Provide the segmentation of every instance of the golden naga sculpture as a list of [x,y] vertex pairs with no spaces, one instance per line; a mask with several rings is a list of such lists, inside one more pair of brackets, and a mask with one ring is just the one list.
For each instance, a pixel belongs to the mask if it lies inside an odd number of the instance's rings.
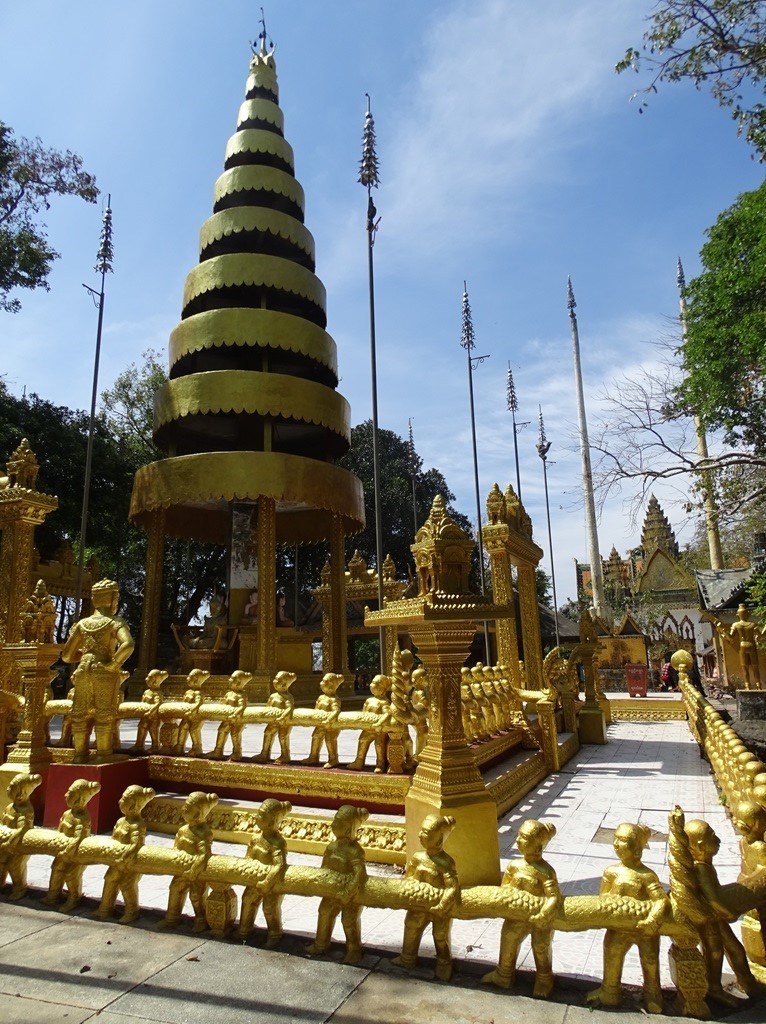
[[720,839],[705,821],[693,820],[685,823],[684,829],[693,861],[700,909],[696,923],[705,962],[709,997],[727,1007],[739,1006],[739,1000],[723,989],[721,980],[724,955],[737,979],[738,986],[749,996],[758,995],[763,988],[753,976],[745,950],[731,928],[738,915],[731,907],[713,864],[713,860],[720,847]]
[[655,872],[642,863],[641,856],[648,842],[650,831],[645,825],[622,824],[615,830],[614,848],[620,862],[605,870],[600,889],[600,896],[629,897],[645,904],[646,910],[631,933],[607,928],[604,940],[604,956],[603,979],[601,986],[588,995],[587,1002],[605,1006],[618,1006],[621,1000],[620,984],[625,956],[632,945],[637,945],[644,979],[644,1000],[647,1013],[662,1013],[662,997],[659,968],[659,938],[661,924],[671,904]]
[[217,733],[215,748],[208,756],[214,759],[222,758],[227,738],[231,738],[232,748],[232,759],[242,759],[242,734],[244,726],[244,711],[247,705],[247,699],[245,693],[246,687],[253,677],[251,673],[241,670],[235,670],[231,675],[229,681],[229,688],[224,697],[224,703],[230,710],[228,716],[221,721]]
[[113,740],[121,685],[128,675],[122,671],[122,666],[135,648],[127,623],[116,615],[119,599],[119,587],[114,581],[102,580],[91,587],[91,598],[94,608],[93,613],[73,625],[61,655],[65,662],[80,662],[72,677],[74,688],[70,718],[74,745],[74,763],[88,763],[91,720],[95,721],[97,760],[109,760],[113,750]]
[[509,863],[501,883],[534,898],[527,921],[505,920],[502,927],[498,967],[483,976],[482,982],[508,989],[514,982],[518,953],[522,940],[530,935],[536,971],[533,993],[534,997],[548,997],[554,984],[552,961],[553,921],[563,902],[555,870],[542,858],[545,847],[557,831],[552,824],[529,819],[521,825],[517,837],[517,846],[524,860]]
[[252,932],[258,907],[262,904],[267,926],[266,948],[272,948],[278,944],[283,934],[281,915],[282,893],[275,890],[277,884],[283,881],[287,866],[286,842],[279,829],[284,818],[293,808],[289,802],[268,798],[261,805],[255,816],[257,830],[253,835],[247,849],[246,857],[264,867],[261,877],[246,887],[242,896],[239,926],[239,936],[244,942]]
[[0,819],[0,889],[5,885],[6,877],[10,875],[12,886],[10,900],[18,900],[24,897],[27,891],[26,874],[28,855],[23,848],[23,838],[34,822],[34,808],[30,799],[32,793],[41,783],[42,777],[35,773],[20,773],[11,780],[8,787],[8,795],[11,801]]
[[170,885],[167,911],[162,923],[166,926],[174,926],[180,923],[186,896],[190,899],[195,914],[193,932],[203,932],[207,926],[205,911],[205,899],[207,891],[207,882],[200,877],[211,853],[213,831],[206,819],[218,801],[217,795],[200,792],[194,792],[187,797],[183,810],[184,823],[175,835],[174,850],[183,855],[183,872],[173,876]]
[[460,889],[454,860],[443,848],[444,841],[455,825],[455,820],[452,816],[429,815],[423,821],[419,836],[423,851],[414,854],[407,866],[405,884],[407,892],[416,907],[406,911],[402,952],[392,963],[408,970],[416,966],[421,939],[427,926],[431,925],[436,953],[435,977],[445,981],[451,978],[453,969],[450,939],[452,912],[460,897]]
[[[147,734],[150,739],[150,748],[154,753],[160,750],[160,724],[159,709],[162,701],[161,688],[168,676],[168,671],[153,669],[148,674],[145,681],[145,689],[142,696],[140,707],[134,709],[139,717],[135,742],[130,752],[140,754],[144,753]],[[120,707],[121,716],[125,709],[126,701]]]
[[376,716],[377,721],[371,727],[362,729],[358,742],[356,757],[348,766],[351,770],[360,770],[364,768],[369,747],[374,744],[376,756],[374,772],[379,773],[386,771],[386,734],[384,727],[390,720],[390,706],[387,698],[391,684],[390,678],[379,673],[370,681],[370,696],[365,700],[362,710],[364,715]]
[[130,923],[138,918],[140,912],[138,883],[140,875],[137,865],[137,856],[145,841],[147,830],[142,814],[144,807],[155,797],[155,791],[151,788],[132,785],[125,790],[119,804],[123,815],[114,825],[112,837],[118,853],[105,874],[101,901],[95,916],[105,919],[113,914],[118,893],[123,898],[124,911],[120,919],[121,923]]
[[79,779],[71,784],[64,795],[67,808],[59,822],[58,831],[70,841],[66,849],[55,857],[52,864],[48,891],[42,902],[54,905],[60,903],[65,885],[67,890],[67,898],[62,907],[65,912],[74,909],[82,899],[82,881],[85,865],[77,860],[76,855],[80,842],[91,834],[91,819],[87,807],[88,802],[101,790],[100,782]]
[[280,753],[274,762],[278,764],[287,764],[290,760],[290,733],[292,726],[291,718],[294,706],[294,699],[288,691],[298,676],[293,672],[281,671],[275,675],[273,682],[274,691],[270,696],[267,703],[267,707],[274,708],[277,712],[276,720],[269,722],[264,731],[262,751],[256,756],[255,761],[266,762],[271,759],[271,751],[274,739],[278,737],[280,745]]
[[339,766],[338,749],[338,730],[336,726],[341,710],[341,700],[337,695],[337,691],[343,682],[343,674],[325,673],[320,683],[321,695],[316,699],[315,710],[323,713],[325,719],[323,723],[315,727],[312,733],[310,754],[302,763],[316,766],[320,765],[320,753],[323,745],[326,746],[327,760],[323,767],[328,768]]
[[614,842],[620,863],[606,870],[600,896],[561,897],[554,870],[542,858],[547,843],[556,830],[551,824],[532,820],[521,823],[517,841],[523,860],[511,862],[501,885],[459,886],[454,860],[442,848],[454,824],[451,816],[431,814],[423,820],[420,836],[423,849],[410,858],[405,878],[367,874],[358,831],[368,815],[365,810],[344,805],[334,816],[333,839],[325,849],[321,867],[289,864],[280,828],[291,805],[270,798],[262,803],[244,857],[211,853],[213,832],[207,820],[218,798],[202,792],[190,794],[183,807],[184,820],[172,849],[147,843],[143,810],[155,791],[130,785],[120,801],[121,816],[110,837],[89,835],[86,783],[74,783],[58,830],[34,827],[30,796],[40,777],[23,772],[11,779],[11,802],[0,823],[0,873],[12,879],[11,899],[26,894],[26,865],[30,854],[54,857],[48,894],[61,898],[64,883],[70,891],[63,909],[71,910],[79,896],[80,870],[91,863],[107,866],[97,917],[110,917],[120,892],[126,906],[121,921],[134,921],[140,913],[138,881],[143,874],[171,876],[165,925],[180,925],[186,894],[192,895],[195,932],[211,926],[215,937],[226,933],[236,919],[235,885],[243,889],[239,935],[248,938],[259,906],[263,903],[269,945],[276,945],[282,934],[280,907],[283,894],[321,898],[316,938],[309,951],[317,956],[329,950],[333,925],[340,913],[346,937],[345,962],[356,962],[362,955],[361,911],[366,906],[406,911],[402,952],[393,962],[408,970],[416,964],[423,932],[431,924],[436,948],[436,976],[446,981],[452,974],[451,919],[498,918],[503,921],[499,963],[483,980],[504,988],[512,983],[519,943],[530,934],[536,964],[535,995],[545,998],[552,988],[552,938],[558,928],[573,931],[606,928],[604,982],[593,995],[602,1006],[619,1003],[621,967],[628,947],[637,944],[645,974],[644,997],[649,1013],[662,1011],[658,971],[658,935],[669,935],[671,968],[683,1015],[709,1017],[705,996],[728,1003],[720,978],[722,954],[728,958],[743,989],[753,996],[762,994],[742,949],[727,927],[739,914],[763,905],[766,888],[765,820],[758,804],[737,808],[746,867],[737,883],[720,886],[712,863],[719,843],[704,822],[685,822],[679,808],[669,816],[671,897],[641,860],[648,829],[626,822],[617,828]]
[[333,927],[339,913],[346,940],[346,950],[343,963],[358,963],[362,958],[361,921],[362,904],[360,900],[367,878],[364,851],[357,839],[357,829],[369,817],[366,809],[344,805],[336,812],[331,827],[335,838],[327,847],[322,860],[322,868],[335,873],[345,883],[336,896],[323,898],[320,903],[315,941],[305,950],[312,955],[323,955],[330,947]]

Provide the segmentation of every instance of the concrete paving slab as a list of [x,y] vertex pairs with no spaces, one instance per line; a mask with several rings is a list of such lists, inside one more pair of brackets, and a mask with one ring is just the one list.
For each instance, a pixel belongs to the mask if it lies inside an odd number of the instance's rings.
[[36,907],[4,902],[0,903],[0,947],[4,946],[28,935],[35,934],[61,922],[60,914],[55,913],[48,915],[42,914]]
[[228,943],[206,942],[193,958],[182,957],[113,1002],[110,1011],[176,1024],[323,1024],[359,985],[369,973],[363,968],[347,966],[328,960],[308,959],[295,952],[276,952]]
[[71,1024],[84,1024],[88,1019],[92,1019],[92,1010],[79,1007],[67,1006],[57,1002],[44,1002],[39,1000],[4,994],[0,994],[0,1020],[5,1024]]
[[116,924],[90,921],[86,918],[62,918],[58,924],[46,930],[44,945],[38,934],[28,935],[0,948],[0,992],[50,1002],[100,1009],[111,1003],[115,998],[178,959],[191,954],[200,944],[199,938],[153,932],[141,927],[124,928]]
[[447,1022],[451,1024],[497,1024],[522,1021],[526,1024],[564,1024],[568,1007],[494,991],[477,985],[465,986],[435,984],[398,973],[396,968],[390,968],[390,973],[382,971],[368,977],[330,1018],[331,1024],[399,1024]]

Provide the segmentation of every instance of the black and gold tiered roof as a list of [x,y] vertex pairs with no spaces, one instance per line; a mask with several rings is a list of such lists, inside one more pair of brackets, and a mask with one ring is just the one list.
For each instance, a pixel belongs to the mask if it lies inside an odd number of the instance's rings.
[[294,175],[293,150],[284,137],[273,50],[267,50],[264,37],[252,58],[245,99],[239,111],[237,129],[226,147],[224,172],[215,184],[213,215],[201,226],[199,263],[185,281],[181,321],[171,334],[169,344],[170,379],[155,396],[154,438],[167,457],[142,468],[135,476],[130,517],[145,524],[154,512],[166,511],[166,533],[225,542],[228,532],[228,502],[270,497],[277,500],[277,539],[285,542],[318,540],[328,536],[330,514],[337,513],[343,518],[344,533],[356,532],[364,523],[362,488],[358,478],[333,464],[350,444],[350,407],[338,391],[336,344],[326,330],[326,290],[315,273],[314,239],[304,224],[304,193]]

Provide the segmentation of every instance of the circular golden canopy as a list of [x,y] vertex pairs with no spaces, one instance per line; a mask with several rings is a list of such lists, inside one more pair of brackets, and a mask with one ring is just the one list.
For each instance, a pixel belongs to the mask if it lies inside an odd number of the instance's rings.
[[365,522],[362,484],[355,475],[333,464],[295,455],[254,451],[250,452],[209,452],[165,459],[144,466],[136,473],[131,501],[130,519],[148,528],[154,513],[165,512],[165,534],[201,541],[228,544],[230,529],[230,502],[256,502],[260,497],[273,498],[277,504],[276,540],[280,543],[313,543],[330,538],[333,516],[340,515],[344,535],[350,535],[363,529]]

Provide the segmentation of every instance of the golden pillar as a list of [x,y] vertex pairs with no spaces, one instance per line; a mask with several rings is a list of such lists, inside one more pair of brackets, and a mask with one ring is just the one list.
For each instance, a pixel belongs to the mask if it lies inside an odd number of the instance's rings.
[[572,663],[582,662],[585,677],[584,690],[584,702],[578,714],[578,730],[580,743],[604,744],[608,743],[605,715],[598,701],[595,659],[600,645],[595,624],[589,611],[584,609],[580,622],[580,642],[572,652],[571,659]]
[[420,848],[419,834],[423,819],[430,814],[449,814],[455,817],[457,824],[445,848],[456,860],[461,885],[498,884],[500,874],[496,803],[487,790],[463,731],[460,692],[460,670],[466,660],[476,628],[474,623],[425,622],[409,625],[409,632],[427,672],[430,692],[430,730],[405,801],[406,832],[408,859]]
[[543,690],[542,649],[540,629],[539,607],[535,575],[535,567],[531,565],[518,565],[518,582],[526,679],[527,688],[533,690]]
[[[493,599],[497,604],[508,604],[513,610],[515,604],[512,583],[511,564],[506,545],[507,541],[508,529],[504,523],[485,527],[482,532],[485,548],[489,551]],[[508,667],[514,687],[518,689],[521,685],[519,669],[519,654],[515,615],[515,612],[506,619],[499,620],[496,624],[498,663]]]
[[22,609],[33,588],[34,554],[34,530],[58,504],[57,498],[20,487],[12,487],[0,492],[0,529],[2,536],[0,543],[0,642],[13,643],[21,639],[19,622]]
[[140,637],[140,647],[136,676],[142,681],[152,668],[156,667],[164,560],[165,538],[165,513],[162,508],[153,512],[148,527],[146,562],[146,577]]
[[469,592],[470,561],[475,545],[448,515],[440,496],[436,496],[427,522],[418,532],[412,548],[419,580],[418,597],[388,601],[383,609],[365,615],[367,626],[399,626],[407,628],[426,670],[430,693],[429,734],[405,801],[405,814],[408,858],[420,850],[418,835],[424,818],[433,813],[454,815],[457,824],[444,847],[455,860],[462,885],[497,884],[500,874],[496,803],[487,791],[463,731],[461,708],[461,670],[469,653],[478,622],[509,616],[509,606],[500,606]]
[[60,645],[50,643],[8,644],[5,649],[13,659],[21,674],[24,702],[23,725],[18,735],[15,745],[10,748],[6,763],[0,767],[0,811],[8,804],[7,790],[8,784],[15,775],[23,771],[45,775],[52,759],[46,743],[46,731],[45,704],[50,694],[50,683],[56,673],[49,667],[58,659],[61,649]]

